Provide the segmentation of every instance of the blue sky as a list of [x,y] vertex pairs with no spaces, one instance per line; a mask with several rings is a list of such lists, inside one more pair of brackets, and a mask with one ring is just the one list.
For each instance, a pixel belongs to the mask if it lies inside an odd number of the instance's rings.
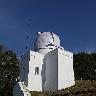
[[39,31],[52,31],[57,34],[60,38],[61,40],[61,44],[65,49],[73,52],[90,51],[96,51],[96,0],[0,0],[0,43],[4,44],[7,48],[14,50],[17,54],[18,55],[20,55],[26,52],[25,48],[26,44],[26,38],[27,32],[29,36],[28,45],[28,50],[31,49],[33,49],[34,41],[36,34]]

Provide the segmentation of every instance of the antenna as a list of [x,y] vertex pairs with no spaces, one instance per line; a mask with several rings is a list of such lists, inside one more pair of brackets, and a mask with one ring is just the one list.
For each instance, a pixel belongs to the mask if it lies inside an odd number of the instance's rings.
[[27,28],[26,41],[26,47],[25,48],[27,52],[28,50],[29,44],[28,46],[29,38],[29,31],[32,19],[31,21],[31,18],[29,18],[27,24],[26,23],[27,27]]
[[28,38],[28,34],[27,32],[27,36],[26,40],[27,38],[26,43],[26,48],[25,48],[27,52],[28,48],[28,42],[29,36]]

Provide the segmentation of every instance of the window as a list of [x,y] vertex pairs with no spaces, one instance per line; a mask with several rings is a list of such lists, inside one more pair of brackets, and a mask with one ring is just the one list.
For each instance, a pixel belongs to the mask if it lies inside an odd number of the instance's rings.
[[39,67],[35,67],[35,75],[39,75]]
[[35,56],[34,54],[34,58],[35,60]]

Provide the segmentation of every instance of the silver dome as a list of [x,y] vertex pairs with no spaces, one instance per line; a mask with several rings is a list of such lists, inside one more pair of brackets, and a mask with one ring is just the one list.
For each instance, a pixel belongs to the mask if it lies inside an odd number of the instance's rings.
[[52,32],[38,32],[38,34],[37,38],[35,42],[35,50],[49,48],[60,47],[60,40],[58,36]]

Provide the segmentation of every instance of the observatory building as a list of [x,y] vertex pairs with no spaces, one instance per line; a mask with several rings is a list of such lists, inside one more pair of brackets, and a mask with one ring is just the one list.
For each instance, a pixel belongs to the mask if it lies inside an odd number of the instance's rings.
[[21,56],[20,76],[20,80],[18,84],[14,87],[13,95],[16,96],[27,96],[29,91],[55,91],[69,87],[75,84],[74,78],[73,61],[73,53],[70,52],[65,50],[64,48],[60,46],[60,40],[58,36],[52,32],[38,32],[37,37],[34,44],[34,51],[30,51]]

